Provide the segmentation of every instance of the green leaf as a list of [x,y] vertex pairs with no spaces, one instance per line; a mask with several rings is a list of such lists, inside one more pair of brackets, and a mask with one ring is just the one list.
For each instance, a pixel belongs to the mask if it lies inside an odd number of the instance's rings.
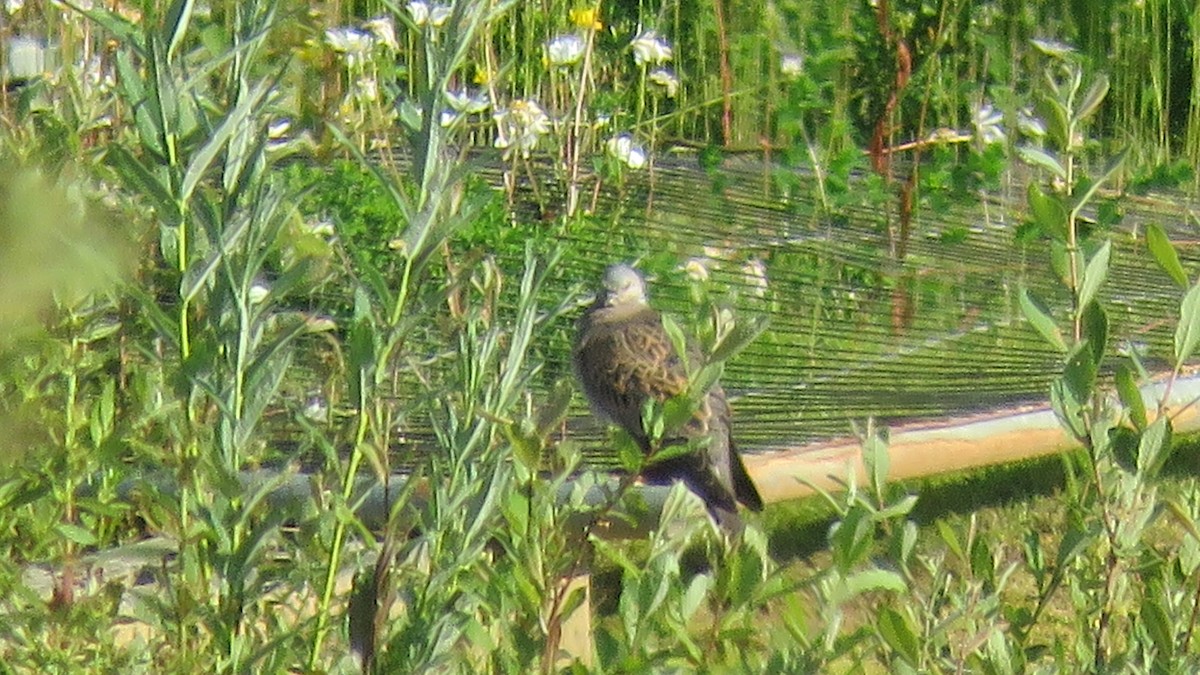
[[905,615],[891,608],[884,608],[877,617],[876,624],[883,640],[890,647],[906,662],[914,668],[919,666],[919,640],[911,623]]
[[1081,270],[1085,267],[1082,253],[1079,249],[1069,250],[1065,242],[1053,239],[1050,243],[1050,258],[1051,268],[1063,285],[1069,289],[1075,289],[1077,282],[1073,275],[1072,268],[1072,260],[1074,260],[1074,270]]
[[1134,369],[1126,363],[1122,363],[1117,367],[1115,378],[1117,393],[1123,405],[1127,408],[1131,421],[1138,430],[1145,430],[1147,423],[1147,414],[1145,404],[1136,380]]
[[1188,278],[1181,264],[1178,252],[1170,241],[1162,227],[1156,223],[1150,223],[1146,229],[1145,236],[1148,249],[1155,261],[1172,279],[1179,286],[1186,289],[1188,285]]
[[1106,240],[1087,263],[1084,269],[1079,291],[1078,307],[1086,307],[1094,300],[1101,286],[1106,278],[1109,267],[1111,254],[1111,241]]
[[68,523],[59,523],[55,525],[54,529],[59,535],[72,542],[81,546],[91,546],[96,544],[98,540],[93,533],[79,526]]
[[685,621],[689,620],[699,608],[712,585],[712,575],[701,573],[693,576],[681,600],[680,609],[682,617]]
[[734,326],[715,347],[709,359],[710,363],[722,363],[737,355],[764,332],[769,324],[769,316],[756,316],[746,319],[740,318],[736,321]]
[[163,39],[168,46],[166,54],[169,61],[173,59],[187,32],[194,6],[194,0],[174,0],[169,8],[165,18]]
[[1019,295],[1019,303],[1026,318],[1039,334],[1052,346],[1065,353],[1068,348],[1062,333],[1040,301],[1033,297],[1028,289],[1022,288]]
[[1170,457],[1171,449],[1172,428],[1169,420],[1166,415],[1161,415],[1143,431],[1139,442],[1137,462],[1137,470],[1140,477],[1144,479],[1152,479],[1158,476],[1162,468]]
[[685,368],[685,372],[690,372],[690,365],[687,360],[688,356],[687,341],[684,332],[677,322],[668,314],[661,315],[661,323],[676,352],[684,364]]
[[878,496],[882,496],[890,469],[890,456],[887,441],[871,427],[869,428],[870,436],[862,440],[862,459],[870,479],[873,492]]
[[566,418],[571,402],[573,392],[575,388],[571,380],[563,378],[556,383],[546,402],[536,414],[536,432],[540,438],[546,438],[556,431]]
[[719,361],[706,365],[693,375],[692,379],[689,383],[688,398],[697,403],[702,400],[709,390],[710,390],[716,385],[723,373],[724,363]]
[[[1066,170],[1057,159],[1045,151],[1035,147],[1022,145],[1015,148],[1019,157],[1028,164],[1048,170],[1057,177],[1065,180],[1067,176]],[[1042,192],[1036,183],[1030,183],[1030,193],[1035,189]]]
[[253,89],[238,100],[237,104],[211,133],[206,142],[192,157],[185,173],[179,193],[179,200],[182,204],[189,201],[196,188],[214,163],[220,152],[226,145],[235,132],[251,121],[252,116],[272,86],[272,82],[265,80],[257,83]]
[[1098,108],[1103,101],[1109,91],[1110,83],[1108,77],[1103,74],[1098,74],[1095,80],[1073,114],[1073,122],[1078,123],[1083,121],[1090,117]]
[[1180,321],[1176,328],[1174,340],[1175,366],[1179,368],[1191,357],[1200,341],[1200,283],[1192,286],[1180,304]]
[[1095,180],[1086,186],[1084,190],[1076,194],[1074,204],[1071,210],[1072,217],[1076,217],[1079,211],[1088,203],[1103,184],[1110,180],[1123,165],[1130,153],[1132,146],[1127,146],[1114,157],[1110,161],[1100,176]]
[[1147,632],[1158,651],[1158,656],[1168,663],[1175,652],[1175,625],[1167,608],[1163,607],[1162,596],[1157,593],[1147,593],[1142,600],[1139,615],[1141,625]]
[[1097,372],[1097,368],[1092,348],[1085,342],[1081,342],[1069,354],[1064,368],[1063,381],[1076,401],[1081,402],[1089,400],[1094,388]]
[[842,599],[847,600],[866,592],[887,591],[901,593],[907,591],[907,586],[899,573],[890,570],[880,569],[869,569],[854,573],[844,580],[844,588],[845,594]]
[[161,216],[176,219],[177,205],[167,186],[144,164],[130,153],[122,144],[115,143],[108,146],[104,154],[104,161],[117,172],[126,186],[141,196],[150,198],[154,207]]
[[1092,302],[1084,308],[1081,322],[1082,336],[1088,347],[1091,355],[1093,365],[1098,368],[1103,359],[1107,341],[1109,325],[1107,314],[1099,302]]
[[971,542],[970,561],[971,572],[976,579],[983,580],[990,588],[995,582],[995,560],[987,535],[975,537]]
[[504,425],[503,429],[510,442],[515,462],[530,475],[534,474],[540,469],[542,445],[542,438],[527,418],[512,423]]
[[1037,183],[1030,183],[1027,193],[1027,199],[1034,221],[1044,234],[1059,241],[1067,240],[1068,214],[1059,196],[1045,194]]
[[947,519],[937,519],[935,522],[939,534],[943,542],[950,551],[957,557],[961,559],[965,558],[964,551],[956,532]]
[[1063,377],[1051,383],[1051,406],[1063,427],[1076,439],[1087,438],[1087,429],[1082,417],[1082,405],[1079,400],[1073,396],[1071,389],[1067,385]]
[[1097,532],[1082,529],[1075,525],[1071,525],[1060,542],[1055,561],[1056,574],[1061,572],[1090,545],[1091,541],[1095,538]]

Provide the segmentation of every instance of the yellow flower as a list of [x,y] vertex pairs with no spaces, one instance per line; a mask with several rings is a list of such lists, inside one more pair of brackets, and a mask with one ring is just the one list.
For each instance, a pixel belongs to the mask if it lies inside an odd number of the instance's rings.
[[572,9],[569,13],[570,21],[580,28],[599,31],[604,27],[598,16],[598,10],[594,7],[588,8],[580,8]]

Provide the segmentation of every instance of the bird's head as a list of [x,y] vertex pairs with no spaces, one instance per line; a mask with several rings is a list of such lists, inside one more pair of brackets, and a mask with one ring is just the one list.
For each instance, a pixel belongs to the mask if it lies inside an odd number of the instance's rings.
[[599,304],[610,307],[634,304],[646,304],[646,293],[645,282],[638,271],[626,264],[616,264],[607,268],[603,277],[601,291],[598,297]]

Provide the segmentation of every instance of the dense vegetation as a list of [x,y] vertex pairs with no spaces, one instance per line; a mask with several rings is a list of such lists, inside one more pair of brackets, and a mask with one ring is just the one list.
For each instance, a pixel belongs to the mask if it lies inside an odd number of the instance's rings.
[[[1119,670],[1191,672],[1199,659],[1192,639],[1200,609],[1200,495],[1192,478],[1160,482],[1172,445],[1171,422],[1142,403],[1137,353],[1109,379],[1101,366],[1113,342],[1103,292],[1112,254],[1113,188],[1187,184],[1200,153],[1196,19],[1182,3],[1063,3],[767,2],[733,13],[731,3],[322,3],[6,3],[0,37],[8,43],[0,115],[0,381],[0,651],[8,668],[35,671],[337,671],[353,669],[350,653],[369,654],[379,672],[736,670],[749,672]],[[888,212],[889,257],[903,261],[918,213],[1019,180],[1026,217],[1013,242],[1036,241],[1061,282],[1062,308],[1022,291],[1021,311],[1063,363],[1049,396],[1064,427],[1083,449],[1060,460],[1064,487],[1017,529],[988,515],[951,516],[919,529],[910,490],[887,483],[887,434],[869,426],[862,434],[869,481],[825,498],[827,553],[781,566],[784,545],[753,527],[738,545],[719,539],[682,489],[667,495],[652,533],[632,543],[607,539],[597,522],[645,509],[628,484],[584,465],[578,442],[556,439],[571,396],[562,345],[578,296],[563,281],[626,253],[691,279],[686,325],[721,363],[759,333],[751,283],[736,314],[722,313],[706,269],[662,250],[585,249],[573,235],[602,227],[600,198],[619,211],[640,177],[688,146],[715,185],[731,155],[753,151],[770,162],[769,198],[805,192],[834,226],[865,206]],[[1181,299],[1171,363],[1177,376],[1200,344],[1200,293],[1162,228],[1139,234]],[[591,602],[595,626],[583,653],[564,654],[564,625],[587,600],[571,579],[589,569],[607,573]],[[137,580],[90,577],[88,568],[110,550],[145,563]],[[767,517],[776,537],[792,532],[781,509]],[[464,150],[472,145],[497,151],[481,163]],[[636,471],[639,453],[621,452],[617,460]],[[653,418],[669,425],[672,405]]]

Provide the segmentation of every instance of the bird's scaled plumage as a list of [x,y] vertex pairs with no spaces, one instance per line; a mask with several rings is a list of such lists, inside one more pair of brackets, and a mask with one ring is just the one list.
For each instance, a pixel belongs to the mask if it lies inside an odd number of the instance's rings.
[[[585,395],[595,414],[623,428],[647,455],[655,450],[643,425],[642,410],[648,398],[660,401],[685,393],[689,385],[687,370],[662,324],[661,316],[647,304],[645,284],[639,273],[627,265],[613,265],[606,270],[598,297],[580,320],[573,351],[573,364]],[[707,437],[706,449],[650,463],[643,471],[643,477],[652,482],[682,481],[701,498],[719,525],[732,533],[742,529],[736,506],[738,502],[755,511],[762,510],[762,500],[733,442],[731,433],[730,410],[723,391],[717,384],[705,396],[691,420],[680,430],[681,438],[663,439],[663,446]],[[700,356],[689,351],[691,362]]]

